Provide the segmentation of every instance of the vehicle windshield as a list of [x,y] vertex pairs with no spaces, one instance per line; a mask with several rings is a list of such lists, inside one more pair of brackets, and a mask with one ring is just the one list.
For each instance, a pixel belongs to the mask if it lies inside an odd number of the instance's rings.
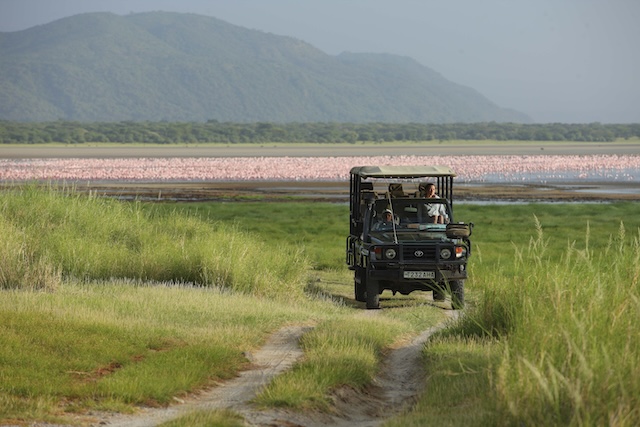
[[[446,230],[446,224],[450,221],[451,215],[450,207],[446,199],[438,198],[425,199],[421,198],[393,198],[389,199],[380,199],[375,201],[371,214],[369,230],[371,234],[383,236],[387,233],[397,234],[399,238],[412,240],[415,234],[420,233],[422,238],[426,237],[423,233],[428,232],[438,233],[438,236]],[[438,223],[437,216],[442,217],[442,223]]]

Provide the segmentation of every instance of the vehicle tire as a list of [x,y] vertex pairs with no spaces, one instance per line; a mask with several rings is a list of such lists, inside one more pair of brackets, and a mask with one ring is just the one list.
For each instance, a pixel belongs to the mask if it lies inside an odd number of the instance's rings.
[[445,295],[443,291],[440,287],[434,287],[432,293],[433,291],[433,300],[436,301],[442,301],[445,299]]
[[451,300],[452,308],[456,310],[464,308],[464,280],[457,280],[455,281],[450,281],[449,284],[451,292]]
[[361,302],[366,302],[366,271],[360,267],[355,270],[354,280],[355,300]]
[[379,302],[379,295],[378,282],[374,280],[367,280],[366,283],[366,309],[380,309]]

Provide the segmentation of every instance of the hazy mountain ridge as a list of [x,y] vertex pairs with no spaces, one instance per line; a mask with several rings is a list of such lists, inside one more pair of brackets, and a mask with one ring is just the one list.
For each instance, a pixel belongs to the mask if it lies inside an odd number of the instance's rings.
[[73,16],[18,32],[0,34],[0,119],[23,121],[47,121],[60,119],[82,121],[203,121],[210,120],[242,122],[264,121],[269,122],[399,122],[436,123],[497,121],[502,122],[530,122],[524,114],[500,108],[472,89],[448,81],[439,74],[410,58],[386,54],[362,54],[344,53],[333,57],[298,39],[247,29],[213,18],[190,14],[151,12],[124,16],[107,13],[92,13]]

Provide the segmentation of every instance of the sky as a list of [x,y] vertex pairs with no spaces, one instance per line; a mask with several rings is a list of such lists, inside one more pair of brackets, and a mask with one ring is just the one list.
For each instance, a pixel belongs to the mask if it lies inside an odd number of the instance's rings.
[[473,88],[501,107],[511,108],[527,114],[536,122],[591,123],[640,123],[640,0],[153,0],[0,0],[0,32],[18,31],[65,17],[87,12],[108,11],[121,15],[150,11],[182,12],[210,16],[247,28],[300,39],[331,55],[347,51],[397,54],[411,57],[453,82]]

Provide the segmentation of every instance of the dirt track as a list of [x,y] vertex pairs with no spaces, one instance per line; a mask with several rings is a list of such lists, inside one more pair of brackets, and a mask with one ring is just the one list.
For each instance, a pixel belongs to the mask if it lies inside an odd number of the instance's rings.
[[[383,362],[381,372],[375,379],[372,386],[362,392],[347,388],[340,389],[334,394],[335,412],[331,414],[317,413],[300,413],[284,410],[261,410],[250,403],[251,398],[274,377],[290,368],[303,354],[298,344],[300,338],[310,327],[292,326],[286,327],[273,334],[262,348],[248,357],[253,366],[234,379],[209,390],[190,396],[180,403],[167,408],[144,408],[134,415],[108,414],[95,414],[91,425],[107,425],[121,427],[144,427],[157,425],[198,410],[230,409],[242,415],[249,426],[294,426],[317,427],[330,425],[340,427],[373,427],[415,402],[424,385],[425,377],[421,361],[421,348],[433,333],[447,325],[443,323],[424,331],[408,343],[392,350]],[[364,311],[363,315],[377,315],[378,311]],[[448,311],[452,319],[458,312]]]
[[[238,377],[219,386],[188,397],[182,403],[166,408],[146,408],[134,415],[125,415],[99,416],[96,422],[102,425],[110,425],[122,427],[137,427],[154,426],[194,411],[199,410],[231,409],[244,415],[251,413],[252,409],[248,403],[262,387],[266,386],[272,378],[290,368],[303,354],[298,345],[298,341],[307,328],[303,327],[286,327],[273,334],[262,348],[254,354],[247,355],[252,367],[240,373]],[[260,413],[246,419],[256,418]]]

